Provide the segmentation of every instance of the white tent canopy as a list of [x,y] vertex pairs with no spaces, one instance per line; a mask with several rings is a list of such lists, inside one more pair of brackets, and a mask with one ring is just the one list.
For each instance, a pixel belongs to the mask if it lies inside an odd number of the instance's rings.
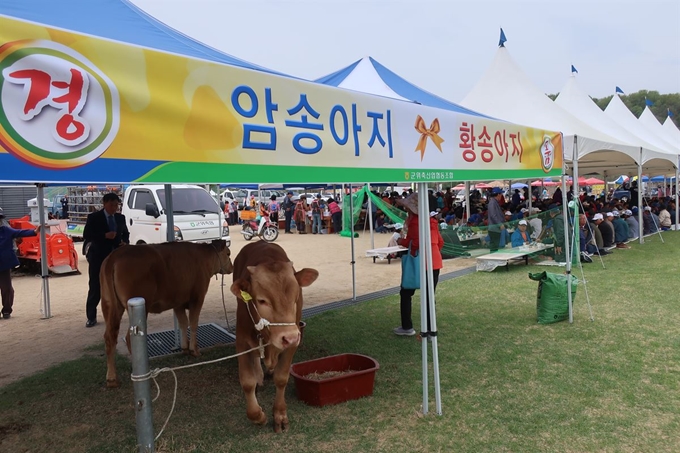
[[[476,85],[461,103],[465,107],[513,122],[543,128],[562,131],[565,138],[565,161],[572,161],[575,156],[579,161],[579,165],[587,164],[589,160],[594,163],[587,167],[596,170],[615,167],[619,165],[633,168],[639,159],[640,151],[636,145],[624,142],[594,128],[574,116],[550,100],[528,77],[511,58],[506,47],[499,47],[489,68]],[[576,137],[577,151],[573,151],[569,145],[574,143]],[[585,158],[584,156],[596,152],[602,152],[596,156]]]
[[[642,163],[651,170],[657,170],[661,171],[665,170],[670,172],[671,168],[664,163],[671,162],[674,166],[677,162],[677,152],[667,143],[650,130],[642,123],[638,120],[623,102],[616,93],[604,111],[609,117],[631,133],[648,143],[654,146],[657,150],[652,150],[645,148],[642,149]],[[661,154],[658,150],[664,151]]]
[[673,144],[673,141],[668,133],[668,130],[664,128],[647,106],[646,106],[639,118],[639,120],[647,129],[655,134],[667,147],[666,149],[676,156],[680,153],[680,144]]
[[663,127],[667,132],[666,136],[670,138],[670,143],[678,148],[680,145],[680,130],[675,124],[670,116],[666,116],[666,121],[663,122]]
[[[571,162],[575,189],[578,194],[578,175],[595,172],[602,173],[606,180],[608,172],[631,173],[637,169],[638,178],[642,178],[642,165],[646,162],[654,166],[659,165],[661,171],[670,173],[677,162],[677,156],[673,157],[654,150],[645,150],[640,143],[647,142],[660,150],[667,151],[666,146],[635,133],[641,139],[632,143],[620,138],[616,138],[597,128],[596,123],[586,123],[550,100],[528,77],[511,58],[506,48],[502,44],[498,49],[490,67],[477,84],[461,103],[466,107],[517,123],[555,130],[561,130],[564,135],[564,163]],[[639,211],[639,221],[642,225],[642,211]],[[643,127],[635,117],[633,118],[639,127]],[[642,230],[640,230],[640,240],[642,243]],[[631,129],[619,122],[624,128]]]
[[663,125],[664,130],[666,130],[669,143],[675,145],[676,147],[680,147],[680,131],[674,123],[671,117],[669,115],[664,122]]
[[[662,150],[638,137],[623,127],[602,111],[588,95],[579,88],[575,73],[568,80],[556,99],[556,103],[576,117],[615,138],[623,142],[633,144],[639,154],[641,147],[653,152],[664,153]],[[666,156],[659,154],[660,159]],[[579,154],[579,159],[584,156]]]

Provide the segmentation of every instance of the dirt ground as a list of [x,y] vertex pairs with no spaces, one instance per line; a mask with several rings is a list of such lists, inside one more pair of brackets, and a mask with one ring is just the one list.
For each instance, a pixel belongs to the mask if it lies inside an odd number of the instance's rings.
[[[105,326],[101,312],[98,318],[99,324],[92,328],[85,328],[85,303],[88,286],[87,261],[82,256],[79,261],[80,275],[57,276],[49,279],[51,318],[44,320],[41,311],[41,278],[34,275],[20,275],[13,278],[15,301],[11,320],[0,319],[0,344],[2,348],[2,358],[0,362],[0,387],[53,365],[80,357],[86,347],[103,341]],[[303,290],[305,307],[352,298],[351,239],[333,235],[315,235],[281,234],[275,243],[283,247],[297,268],[310,267],[319,270],[319,279],[311,286]],[[399,285],[400,265],[398,260],[388,264],[386,260],[373,263],[372,259],[364,256],[366,250],[371,248],[370,234],[366,233],[355,239],[356,275],[356,296]],[[199,323],[214,323],[226,327],[221,291],[221,278],[211,280]],[[148,323],[150,333],[174,328],[171,311],[162,314],[149,316]],[[235,316],[236,300],[228,290],[233,278],[229,275],[224,277],[226,309],[230,319]],[[457,259],[444,261],[443,274],[474,265],[473,259]],[[232,260],[247,242],[241,237],[238,226],[232,229]],[[374,240],[375,247],[386,247],[389,239],[389,234],[376,234]],[[128,324],[124,319],[120,335],[125,333]],[[119,340],[119,352],[127,353]],[[399,316],[395,313],[395,327]],[[80,244],[75,245],[80,251]]]

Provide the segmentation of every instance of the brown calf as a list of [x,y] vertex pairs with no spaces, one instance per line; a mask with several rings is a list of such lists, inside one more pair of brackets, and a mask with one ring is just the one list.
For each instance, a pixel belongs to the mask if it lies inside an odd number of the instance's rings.
[[[118,248],[106,258],[102,265],[100,276],[102,309],[106,323],[105,339],[107,359],[107,387],[119,387],[115,364],[116,343],[122,317],[127,308],[127,301],[134,297],[143,297],[146,302],[146,313],[159,313],[173,308],[180,326],[182,350],[196,356],[200,355],[197,344],[198,318],[209,286],[210,278],[217,273],[228,274],[233,271],[229,248],[224,240],[215,240],[210,243],[199,244],[187,242],[177,242],[149,245],[130,245]],[[188,322],[191,327],[191,339],[189,343],[186,333]],[[130,350],[130,335],[128,330],[127,338],[128,350]],[[184,310],[189,310],[189,320]]]
[[[236,351],[242,352],[262,344],[271,343],[265,348],[264,363],[268,373],[273,373],[273,379],[276,386],[276,394],[273,408],[274,430],[280,432],[287,429],[289,425],[285,400],[285,390],[289,377],[289,370],[300,339],[298,324],[301,318],[303,301],[302,288],[310,285],[318,278],[318,271],[306,268],[296,272],[285,252],[280,246],[262,241],[245,246],[235,258],[232,291],[237,298]],[[257,385],[262,385],[264,376],[258,350],[239,356],[239,377],[246,399],[248,419],[257,424],[266,424],[267,417],[258,403],[255,392]],[[272,323],[258,331],[263,324]]]

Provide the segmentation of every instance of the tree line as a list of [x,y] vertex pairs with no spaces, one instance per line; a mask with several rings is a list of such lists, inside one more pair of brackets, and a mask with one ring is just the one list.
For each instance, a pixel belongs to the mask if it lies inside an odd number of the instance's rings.
[[[640,91],[626,95],[619,95],[622,101],[636,117],[640,116],[646,105],[645,99],[649,100],[654,104],[649,108],[661,124],[666,120],[669,108],[673,114],[672,119],[675,125],[680,129],[680,93],[661,94],[657,91],[640,90]],[[613,95],[601,98],[591,98],[603,111],[607,107],[613,96]],[[557,98],[558,94],[548,94],[548,97],[554,101]]]

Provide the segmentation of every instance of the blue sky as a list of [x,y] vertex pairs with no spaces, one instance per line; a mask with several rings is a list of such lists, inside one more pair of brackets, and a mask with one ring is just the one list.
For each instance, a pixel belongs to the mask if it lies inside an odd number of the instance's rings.
[[612,95],[617,84],[628,94],[644,88],[666,93],[680,93],[680,0],[571,0],[496,1],[482,0],[397,0],[131,0],[139,7],[174,28],[222,51],[263,66],[304,78],[314,79],[343,67],[368,54],[416,85],[455,102],[463,99],[490,64],[497,47],[500,26],[504,28],[508,41],[505,45],[517,63],[545,93],[557,93],[565,83],[572,64],[579,70],[579,85],[593,97]]

